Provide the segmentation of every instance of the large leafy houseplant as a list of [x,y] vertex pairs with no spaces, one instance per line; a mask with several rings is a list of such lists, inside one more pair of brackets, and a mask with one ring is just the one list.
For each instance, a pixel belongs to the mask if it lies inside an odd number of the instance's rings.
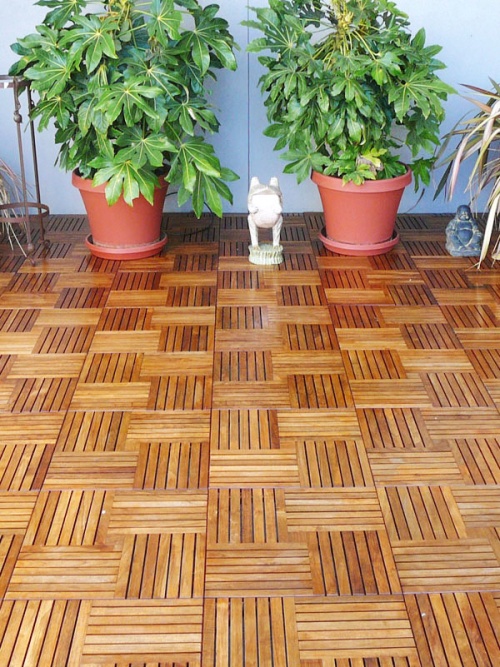
[[122,195],[129,205],[141,194],[151,203],[159,175],[167,173],[168,182],[178,188],[178,201],[181,206],[191,198],[194,212],[200,216],[205,203],[218,215],[222,215],[222,198],[231,201],[231,193],[226,183],[236,178],[236,174],[222,166],[205,135],[218,131],[219,123],[208,101],[207,79],[215,79],[215,69],[235,69],[234,42],[225,20],[218,16],[218,5],[201,6],[196,0],[39,0],[36,4],[49,8],[48,13],[36,32],[18,40],[12,47],[20,57],[11,69],[11,74],[24,77],[39,95],[31,116],[39,120],[39,129],[45,129],[53,120],[56,130],[55,140],[60,145],[59,164],[67,170],[77,170],[82,177],[92,178],[95,186],[106,184],[107,201],[112,204]]
[[[471,167],[467,187],[471,195],[471,200],[474,205],[482,193],[488,192],[486,205],[488,212],[479,262],[479,266],[487,254],[495,224],[500,212],[500,85],[491,79],[492,91],[471,85],[465,86],[479,96],[469,99],[477,111],[474,115],[466,114],[447,134],[437,158],[442,164],[447,165],[436,192],[436,197],[446,185],[449,198],[453,196],[457,184],[459,173],[465,162]],[[493,248],[492,257],[496,260],[500,259],[500,239]],[[458,138],[458,145],[450,151],[450,143]]]
[[269,7],[253,9],[257,18],[246,23],[264,34],[252,41],[248,50],[265,53],[258,58],[266,70],[260,80],[269,122],[265,134],[276,140],[275,150],[288,149],[282,156],[288,163],[283,171],[296,174],[299,182],[307,178],[312,171],[342,178],[346,182],[361,184],[367,180],[385,179],[404,174],[408,166],[413,171],[416,186],[429,183],[434,150],[439,141],[439,126],[444,117],[443,102],[452,89],[435,74],[444,66],[436,57],[442,47],[426,46],[424,29],[411,34],[407,15],[388,0],[269,0]]

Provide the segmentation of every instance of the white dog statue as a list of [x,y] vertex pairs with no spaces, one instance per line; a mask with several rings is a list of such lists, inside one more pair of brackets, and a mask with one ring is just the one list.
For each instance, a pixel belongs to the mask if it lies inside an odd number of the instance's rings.
[[[251,241],[249,261],[256,264],[280,264],[283,260],[283,249],[280,243],[280,236],[283,220],[283,204],[282,193],[279,187],[279,183],[277,177],[272,177],[268,185],[260,183],[258,177],[252,177],[248,197],[248,219]],[[258,228],[272,229],[273,245],[265,244],[259,245],[258,238]]]

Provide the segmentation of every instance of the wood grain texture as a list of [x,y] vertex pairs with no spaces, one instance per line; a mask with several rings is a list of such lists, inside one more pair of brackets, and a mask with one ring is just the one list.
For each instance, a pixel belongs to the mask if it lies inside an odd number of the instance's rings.
[[321,213],[287,214],[282,233],[284,263],[268,267],[249,264],[247,215],[196,217],[178,213],[164,216],[169,242],[160,256],[134,261],[103,260],[89,255],[83,241],[87,229],[85,216],[51,216],[47,226],[50,247],[37,246],[34,266],[0,240],[0,667],[486,667],[500,666],[500,280],[495,266],[472,272],[473,259],[449,257],[444,246],[445,216],[399,216],[400,243],[388,254],[370,257],[338,256],[326,250],[317,237],[324,224]]

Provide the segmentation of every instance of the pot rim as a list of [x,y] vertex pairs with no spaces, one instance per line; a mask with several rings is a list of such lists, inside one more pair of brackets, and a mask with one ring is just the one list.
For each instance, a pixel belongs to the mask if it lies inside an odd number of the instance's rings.
[[325,175],[320,172],[312,171],[311,178],[317,186],[348,193],[368,193],[397,190],[404,188],[412,182],[412,172],[408,167],[406,173],[389,179],[371,180],[366,180],[363,184],[359,185],[350,182],[344,183],[342,178],[334,176]]

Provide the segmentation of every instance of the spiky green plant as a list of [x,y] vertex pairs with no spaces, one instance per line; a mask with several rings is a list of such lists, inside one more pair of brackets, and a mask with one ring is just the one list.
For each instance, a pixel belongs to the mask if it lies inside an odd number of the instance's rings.
[[[467,98],[479,112],[472,116],[467,114],[448,132],[438,156],[443,165],[447,166],[436,191],[436,197],[445,187],[447,196],[451,199],[456,189],[459,174],[466,162],[471,167],[466,189],[471,194],[471,201],[474,205],[482,193],[487,192],[488,196],[486,205],[488,212],[480,257],[478,263],[479,267],[487,255],[496,221],[500,212],[500,85],[491,78],[492,91],[471,85],[464,86],[477,94],[479,98]],[[500,259],[500,238],[493,247],[492,256],[494,260]],[[450,143],[458,138],[458,145],[450,151]]]

